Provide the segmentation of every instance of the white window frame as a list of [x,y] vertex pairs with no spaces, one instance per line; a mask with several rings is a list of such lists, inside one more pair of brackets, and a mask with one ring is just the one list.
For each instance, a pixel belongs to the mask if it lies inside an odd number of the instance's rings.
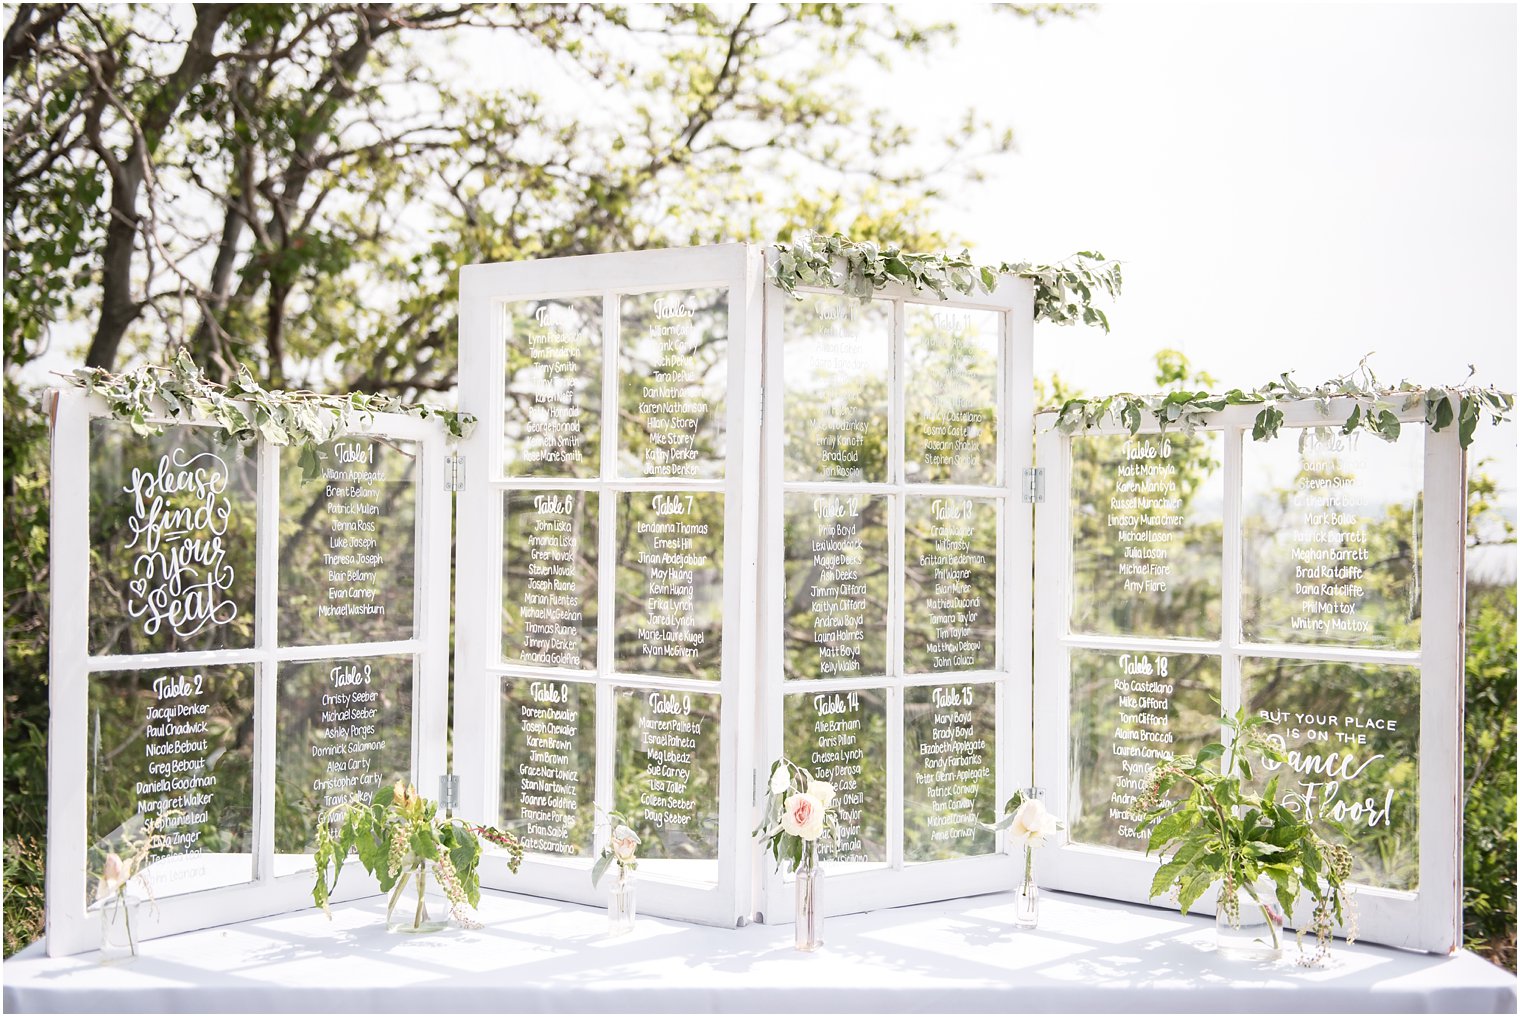
[[[794,298],[771,282],[766,286],[764,449],[765,505],[761,596],[760,703],[756,736],[762,751],[755,777],[755,823],[760,822],[768,764],[783,755],[785,695],[882,688],[886,697],[886,864],[831,869],[823,906],[827,914],[844,914],[996,891],[1012,886],[1015,867],[1001,841],[988,855],[905,864],[903,827],[904,781],[903,701],[906,688],[953,684],[986,684],[997,690],[996,804],[999,809],[1013,788],[1028,786],[1031,769],[1032,506],[1021,499],[1023,469],[1030,462],[1033,419],[1033,284],[1028,280],[1003,275],[994,293],[942,300],[895,283],[875,292],[873,299],[892,302],[892,348],[889,360],[889,474],[884,483],[786,480],[784,461],[785,432],[784,313]],[[791,492],[882,495],[892,498],[888,536],[892,565],[885,674],[877,676],[786,680],[783,599],[785,589],[784,497]],[[998,522],[998,612],[995,666],[990,670],[908,675],[903,667],[905,496],[933,493],[996,499],[1003,505]],[[997,478],[991,487],[908,482],[905,475],[904,414],[906,303],[953,310],[995,311],[1000,317]],[[790,923],[795,915],[791,877],[757,849],[753,860],[762,922]],[[797,287],[799,293],[840,296],[840,290]]]
[[[1048,494],[1036,512],[1036,656],[1035,717],[1040,730],[1053,735],[1036,741],[1035,775],[1054,811],[1062,813],[1068,792],[1070,724],[1070,649],[1132,649],[1213,656],[1221,661],[1222,707],[1231,714],[1240,707],[1240,661],[1250,657],[1416,666],[1420,672],[1419,879],[1415,893],[1357,886],[1360,940],[1443,953],[1461,946],[1461,862],[1463,710],[1463,632],[1465,524],[1465,459],[1454,426],[1438,433],[1426,427],[1420,409],[1398,412],[1405,428],[1424,428],[1423,554],[1420,649],[1407,652],[1301,644],[1268,644],[1243,641],[1240,622],[1243,501],[1243,450],[1259,407],[1238,405],[1207,415],[1207,429],[1221,431],[1224,496],[1220,640],[1078,635],[1071,633],[1070,438],[1055,427],[1055,414],[1042,413],[1037,420],[1037,459],[1046,472]],[[1040,852],[1041,885],[1141,904],[1164,905],[1146,896],[1160,860],[1137,852],[1071,843],[1063,836]],[[1340,426],[1353,404],[1338,398],[1322,409],[1313,399],[1281,404],[1284,431],[1273,441],[1292,441],[1294,426]],[[1205,914],[1215,909],[1213,888],[1195,906]],[[1158,434],[1158,421],[1147,414],[1139,433]],[[1103,426],[1081,434],[1128,434],[1118,426]],[[1295,924],[1307,924],[1307,908],[1301,908]]]
[[[48,956],[64,956],[100,947],[100,914],[87,907],[87,739],[89,679],[92,672],[240,664],[254,667],[254,713],[252,874],[250,882],[160,898],[136,917],[138,941],[311,907],[314,870],[273,876],[277,673],[281,663],[400,654],[414,655],[412,775],[421,788],[436,787],[446,761],[449,624],[449,498],[444,485],[445,433],[438,422],[391,414],[355,415],[353,433],[417,442],[420,453],[415,553],[417,596],[413,639],[344,645],[281,647],[276,642],[281,449],[260,440],[249,454],[257,456],[255,635],[251,648],[127,655],[93,655],[88,648],[90,421],[112,415],[105,401],[75,389],[52,393],[52,468],[49,774],[46,915]],[[346,900],[378,894],[378,885],[352,858],[345,866],[333,900]],[[208,421],[153,418],[165,425],[215,426]]]
[[[749,808],[744,804],[753,747],[752,726],[745,721],[753,695],[756,542],[758,529],[759,386],[762,266],[759,250],[745,243],[703,247],[597,255],[465,267],[460,282],[460,406],[480,421],[462,448],[469,465],[469,482],[459,496],[455,708],[470,723],[457,727],[454,747],[464,814],[494,823],[500,815],[502,681],[509,678],[576,682],[594,688],[597,721],[595,804],[604,811],[612,807],[616,707],[613,688],[659,688],[720,696],[717,884],[685,882],[651,864],[639,868],[639,907],[643,913],[729,928],[742,923],[751,912]],[[722,479],[626,478],[618,476],[619,295],[715,287],[727,288],[728,324],[725,461]],[[617,672],[614,665],[616,548],[614,542],[618,494],[661,491],[710,492],[724,495],[724,626],[719,681],[667,678]],[[504,477],[501,436],[505,378],[504,304],[581,297],[603,299],[601,444],[599,474],[590,478]],[[596,668],[584,670],[514,664],[501,660],[502,508],[504,493],[515,489],[598,493],[599,597]],[[598,822],[591,855],[563,859],[528,853],[514,877],[501,857],[484,857],[480,876],[485,886],[587,904],[604,903],[608,886],[592,887],[589,871],[608,838],[604,823]]]

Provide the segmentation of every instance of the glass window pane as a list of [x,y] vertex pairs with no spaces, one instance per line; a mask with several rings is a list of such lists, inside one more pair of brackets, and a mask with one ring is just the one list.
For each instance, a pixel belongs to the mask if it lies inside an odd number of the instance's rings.
[[786,495],[784,621],[787,678],[852,677],[883,674],[886,664],[887,603],[889,595],[888,498],[856,494],[790,494]]
[[1070,748],[1069,791],[1066,820],[1071,842],[1144,851],[1148,836],[1140,831],[1142,817],[1131,809],[1156,764],[1180,754],[1196,753],[1203,745],[1221,738],[1217,701],[1222,691],[1218,657],[1203,655],[1075,650],[1071,651]]
[[637,477],[722,478],[726,448],[726,390],[728,351],[728,295],[726,287],[628,295],[621,297],[620,378],[620,474]]
[[719,695],[631,688],[616,690],[617,734],[615,781],[615,808],[629,818],[641,838],[639,871],[710,882],[716,880],[718,851],[719,779]]
[[905,428],[905,472],[908,481],[992,485],[998,482],[997,457],[1000,331],[1002,317],[999,312],[906,303]]
[[571,682],[535,680],[503,681],[501,820],[504,828],[517,836],[526,852],[558,856],[588,856],[592,852],[595,783],[596,691],[593,685]]
[[599,474],[600,456],[603,302],[599,296],[573,299],[517,302],[505,305],[506,354],[503,447],[504,472],[509,476],[591,477]]
[[1269,720],[1267,730],[1287,754],[1287,761],[1253,760],[1256,775],[1263,782],[1277,775],[1280,800],[1300,815],[1307,815],[1325,839],[1346,844],[1354,857],[1353,878],[1367,885],[1413,891],[1418,885],[1419,777],[1419,672],[1416,668],[1260,659],[1244,662],[1241,694],[1247,708]]
[[892,330],[892,305],[890,301],[862,302],[854,297],[832,294],[805,294],[800,300],[788,301],[784,309],[785,467],[787,481],[822,481],[887,482],[888,451],[888,385]]
[[598,609],[598,494],[584,492],[513,491],[505,496],[502,626],[502,652],[505,659],[533,665],[585,669],[595,668]]
[[1285,429],[1276,441],[1244,442],[1242,614],[1244,639],[1256,642],[1319,643],[1412,650],[1420,647],[1421,498],[1424,451],[1423,426],[1409,426],[1393,444],[1364,432],[1343,435],[1338,427]]
[[224,665],[193,668],[103,672],[90,675],[88,698],[87,833],[88,883],[92,897],[107,854],[114,853],[126,859],[147,836],[146,823],[156,824],[150,862],[142,872],[152,894],[161,897],[247,882],[253,878],[253,804],[254,686],[252,665]]
[[1219,638],[1223,516],[1222,459],[1218,432],[1199,432],[1194,435],[1078,436],[1071,440],[1072,630],[1085,633],[1207,639]]
[[351,437],[321,445],[321,473],[307,480],[299,463],[300,449],[282,448],[279,571],[279,633],[281,645],[304,646],[412,639],[416,597],[415,562],[419,449],[416,443],[379,438]]
[[414,658],[406,655],[304,661],[280,664],[276,701],[275,844],[277,875],[309,868],[318,815],[333,806],[355,799],[368,804],[376,790],[412,775]]
[[880,864],[887,862],[886,829],[886,726],[885,693],[882,689],[793,694],[785,697],[784,736],[785,756],[809,770],[817,779],[829,781],[835,789],[839,821],[839,840],[824,845],[823,859],[842,864],[855,863]]
[[910,673],[985,670],[996,666],[997,528],[998,500],[947,496],[914,496],[906,499],[905,669]]
[[718,680],[721,661],[723,593],[723,495],[712,493],[668,493],[628,492],[619,496],[617,543],[618,548],[616,669],[622,672]]
[[914,687],[904,689],[904,858],[909,863],[993,853],[997,848],[995,835],[979,823],[992,821],[1001,803],[996,801],[996,687],[987,683]]
[[110,419],[91,420],[89,646],[95,654],[129,654],[250,647],[254,641],[257,460],[237,444],[222,448],[213,428],[170,426],[159,436],[137,436],[126,423]]

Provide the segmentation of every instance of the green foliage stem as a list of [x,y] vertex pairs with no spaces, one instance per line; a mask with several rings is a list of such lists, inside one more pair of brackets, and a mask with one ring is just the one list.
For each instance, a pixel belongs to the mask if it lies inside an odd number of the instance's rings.
[[393,413],[440,421],[455,440],[466,437],[476,421],[472,415],[422,404],[410,404],[390,395],[355,392],[342,396],[295,390],[265,389],[242,365],[229,385],[213,383],[183,350],[168,367],[147,366],[115,375],[97,368],[82,368],[67,377],[73,384],[106,401],[114,417],[128,423],[136,434],[150,436],[162,433],[165,419],[175,421],[198,419],[213,422],[232,440],[248,443],[261,438],[274,445],[301,447],[300,462],[308,480],[320,474],[320,445],[350,432],[356,420],[368,420],[374,413]]
[[[890,283],[902,284],[917,293],[931,292],[946,300],[952,290],[968,296],[977,291],[992,293],[1003,275],[1030,279],[1035,285],[1035,319],[1062,325],[1082,323],[1110,330],[1107,316],[1094,302],[1099,293],[1116,298],[1122,290],[1121,265],[1097,252],[1083,251],[1056,265],[1039,265],[1026,262],[1005,262],[998,265],[976,265],[966,250],[958,254],[904,252],[900,247],[853,240],[843,234],[803,233],[792,243],[777,243],[777,257],[771,268],[772,279],[782,290],[796,297],[799,286],[841,289],[865,302]],[[843,263],[843,273],[835,272],[836,263]]]
[[1461,447],[1468,448],[1483,413],[1488,413],[1495,424],[1511,418],[1516,397],[1491,386],[1418,387],[1406,381],[1391,387],[1381,386],[1364,360],[1355,372],[1310,388],[1295,383],[1290,373],[1248,392],[1237,388],[1218,395],[1203,391],[1179,390],[1147,395],[1119,393],[1099,398],[1069,397],[1057,409],[1057,426],[1064,434],[1118,423],[1132,435],[1152,416],[1162,433],[1173,427],[1190,434],[1207,423],[1208,415],[1232,405],[1260,405],[1251,434],[1257,442],[1276,437],[1285,419],[1280,402],[1313,400],[1323,415],[1329,415],[1330,400],[1351,400],[1352,407],[1341,429],[1345,434],[1364,429],[1391,443],[1401,432],[1400,414],[1422,407],[1425,421],[1437,433],[1457,422]]

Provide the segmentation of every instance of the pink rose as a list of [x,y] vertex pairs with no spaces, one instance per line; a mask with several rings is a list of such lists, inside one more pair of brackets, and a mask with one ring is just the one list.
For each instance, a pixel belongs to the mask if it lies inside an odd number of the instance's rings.
[[797,836],[806,841],[817,841],[823,830],[825,809],[818,799],[807,793],[799,793],[785,799],[781,823],[786,833]]
[[635,860],[640,839],[634,831],[625,825],[620,825],[612,832],[611,845],[614,856],[621,863],[625,864]]

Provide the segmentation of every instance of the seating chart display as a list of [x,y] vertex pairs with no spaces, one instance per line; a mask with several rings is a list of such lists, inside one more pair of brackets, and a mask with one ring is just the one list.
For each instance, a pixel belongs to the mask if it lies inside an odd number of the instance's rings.
[[90,948],[99,937],[98,892],[104,872],[134,872],[131,892],[154,898],[141,938],[202,926],[211,914],[252,918],[309,902],[314,830],[323,810],[347,801],[368,802],[378,788],[401,779],[417,781],[420,760],[441,772],[442,725],[431,740],[420,729],[422,674],[430,674],[431,702],[440,706],[447,628],[438,563],[432,565],[434,627],[425,634],[422,538],[427,520],[449,522],[421,493],[426,450],[442,447],[440,427],[376,414],[344,436],[306,449],[234,441],[209,421],[169,422],[143,435],[82,393],[59,393],[54,439],[54,571],[61,588],[87,590],[87,597],[54,599],[51,751],[60,788],[78,780],[88,793],[50,798],[49,871],[60,873],[49,899],[49,949],[58,953]]
[[1424,440],[1418,427],[1391,444],[1366,433],[1342,434],[1339,428],[1300,428],[1277,443],[1253,445],[1245,450],[1243,617],[1244,638],[1254,642],[1316,643],[1402,650],[1418,649],[1420,641],[1421,520],[1419,510],[1423,479]]
[[[1028,774],[1008,740],[1004,719],[1013,679],[1026,677],[1007,638],[1011,618],[1028,619],[1007,566],[1009,527],[1030,510],[1019,502],[1007,456],[1014,392],[1007,379],[1025,368],[1029,340],[1014,329],[1021,288],[1012,286],[984,302],[924,299],[891,288],[867,300],[830,292],[771,293],[778,305],[769,320],[766,418],[783,421],[765,440],[780,477],[764,539],[769,570],[762,610],[765,723],[776,730],[761,755],[785,755],[832,784],[841,796],[839,840],[819,849],[831,866],[830,909],[843,911],[998,885],[1003,844],[984,824],[994,821],[1012,781]],[[767,874],[765,909],[785,922],[792,912],[785,876]]]
[[[1123,880],[1129,894],[1156,865],[1136,803],[1156,765],[1224,739],[1220,711],[1255,716],[1284,758],[1248,758],[1256,791],[1275,781],[1279,802],[1309,821],[1323,838],[1349,847],[1361,899],[1363,934],[1401,945],[1442,944],[1455,935],[1451,897],[1430,891],[1455,871],[1455,842],[1432,857],[1428,830],[1455,829],[1461,713],[1425,693],[1432,672],[1461,687],[1456,641],[1429,642],[1425,638],[1435,603],[1443,638],[1456,631],[1460,576],[1428,573],[1432,475],[1461,482],[1453,437],[1406,423],[1394,441],[1322,421],[1318,408],[1306,402],[1272,440],[1253,440],[1245,407],[1195,432],[1085,433],[1041,438],[1040,457],[1061,464],[1050,503],[1064,512],[1040,521],[1049,542],[1037,550],[1037,582],[1049,591],[1036,666],[1057,680],[1037,686],[1036,711],[1068,717],[1065,753],[1037,744],[1037,780],[1057,786],[1068,823],[1066,842],[1046,868],[1054,886],[1076,888]],[[1459,498],[1441,510],[1448,554],[1460,555]],[[1433,718],[1445,716],[1448,733],[1439,749],[1427,738]]]
[[89,711],[93,744],[88,767],[88,858],[98,871],[109,855],[127,858],[145,841],[151,841],[152,860],[143,873],[156,895],[166,896],[250,881],[253,877],[253,675],[246,665],[187,669],[102,672],[91,677]]
[[289,645],[319,645],[409,639],[414,632],[416,604],[417,444],[357,436],[325,443],[318,476],[308,479],[300,465],[298,449],[282,449],[282,516],[278,597],[281,641]]
[[484,859],[483,884],[602,904],[588,875],[609,834],[607,814],[617,812],[640,836],[639,911],[732,926],[745,916],[739,877],[749,816],[739,805],[739,743],[749,719],[740,693],[753,679],[742,659],[753,632],[741,604],[753,588],[753,526],[758,503],[753,420],[759,394],[747,381],[758,368],[758,308],[750,288],[757,262],[742,244],[714,249],[650,252],[471,267],[461,282],[461,407],[490,422],[462,444],[472,477],[459,499],[459,540],[475,549],[459,558],[457,627],[456,716],[482,717],[476,737],[454,741],[465,809],[492,817],[521,839],[525,859],[515,876],[496,858]]

